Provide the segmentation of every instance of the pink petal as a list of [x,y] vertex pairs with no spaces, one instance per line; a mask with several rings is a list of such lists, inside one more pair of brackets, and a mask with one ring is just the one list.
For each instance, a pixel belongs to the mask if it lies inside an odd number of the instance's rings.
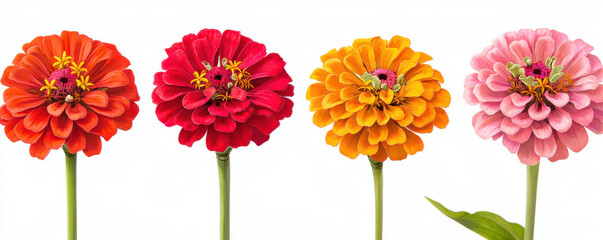
[[572,123],[572,119],[570,114],[561,108],[555,108],[557,109],[551,111],[548,118],[549,123],[553,128],[559,132],[564,132],[571,128]]
[[578,110],[572,106],[567,106],[567,107],[563,109],[566,110],[571,116],[574,122],[575,122],[583,126],[588,126],[592,121],[594,117],[594,113],[592,108],[590,107],[585,108]]
[[568,62],[573,58],[576,52],[575,46],[573,42],[570,41],[566,41],[561,44],[558,48],[556,53],[555,54],[557,59],[556,63],[563,66],[567,66]]
[[545,92],[545,94],[544,95],[547,100],[557,107],[564,107],[569,101],[569,95],[566,93],[562,93],[562,92],[555,94],[549,94],[549,92]]
[[586,131],[584,127],[574,123],[568,131],[562,133],[558,133],[559,138],[568,148],[574,152],[578,152],[582,150],[586,146],[588,142],[588,136]]
[[543,61],[544,62],[547,58],[552,56],[555,49],[555,44],[554,40],[550,37],[540,37],[536,42],[533,62],[539,61]]
[[512,123],[512,122],[511,118],[504,118],[501,124],[500,128],[503,133],[510,135],[516,134],[521,128],[517,125]]
[[552,162],[559,160],[567,159],[569,157],[569,153],[567,147],[563,144],[559,138],[560,137],[555,137],[555,141],[557,146],[555,154],[551,157],[548,159]]
[[574,81],[574,88],[571,90],[574,92],[578,92],[596,89],[599,85],[601,81],[596,77],[592,75],[588,75],[590,76],[583,77]]
[[520,145],[520,147],[517,153],[517,155],[522,163],[529,165],[535,165],[539,163],[540,157],[535,153],[534,148],[534,138],[530,138],[529,141],[526,142]]
[[603,121],[599,119],[593,119],[593,121],[586,127],[589,129],[593,132],[597,134],[603,134]]
[[[494,64],[493,68],[496,73],[501,76],[505,78],[509,77],[507,76],[512,76],[510,72],[507,70],[506,65],[501,62],[498,62]],[[506,60],[507,63],[513,61],[511,60]]]
[[555,154],[556,150],[557,147],[556,142],[553,136],[550,137],[545,139],[534,138],[534,150],[537,156],[544,157],[550,158]]
[[546,119],[551,111],[551,108],[549,107],[545,104],[538,103],[534,103],[528,110],[529,116],[535,120],[538,121]]
[[513,123],[517,125],[522,128],[526,128],[530,127],[530,126],[534,120],[534,119],[531,118],[527,112],[525,112],[520,114],[519,114],[511,119]]
[[519,40],[521,41],[516,41],[511,43],[509,46],[517,61],[521,61],[526,57],[532,57],[532,54],[529,47],[527,42],[524,40]]
[[504,91],[509,90],[511,86],[507,78],[504,77],[497,74],[492,74],[487,78],[486,83],[491,90],[496,91]]
[[499,102],[503,100],[507,95],[505,92],[495,92],[491,90],[490,89],[486,84],[477,84],[473,90],[473,92],[478,100],[481,102]]
[[495,72],[493,70],[489,69],[481,69],[478,74],[478,78],[481,84],[482,83],[487,83],[487,79],[493,74],[495,74]]
[[525,107],[523,106],[517,106],[513,104],[512,97],[514,95],[510,95],[506,97],[505,97],[500,104],[500,109],[502,113],[506,116],[511,118],[516,116],[524,111]]
[[508,139],[506,135],[503,135],[502,142],[505,147],[512,153],[516,153],[518,150],[520,146],[520,144],[511,140]]
[[515,134],[511,135],[507,135],[508,139],[518,143],[521,144],[529,140],[532,135],[532,129],[530,128],[522,128]]
[[504,118],[505,117],[501,114],[496,114],[491,116],[486,114],[482,114],[477,120],[475,126],[475,131],[477,135],[484,139],[488,139],[497,134],[500,132],[500,127],[501,123]]
[[518,107],[524,107],[534,98],[531,96],[524,96],[518,93],[514,93],[512,94],[511,95],[513,104]]
[[[493,62],[489,60],[484,52],[477,54],[472,58],[470,63],[471,67],[477,71],[479,71],[483,69],[490,69],[493,64]],[[489,50],[493,47],[490,46],[486,48],[490,48],[490,49],[486,49],[483,51],[487,52],[487,50]]]
[[600,103],[603,102],[603,85],[598,85],[594,90],[590,90],[582,92],[582,93],[587,95],[592,102]]
[[486,114],[491,115],[492,115],[500,111],[500,106],[501,104],[497,102],[484,102],[480,104],[480,107]]
[[584,76],[590,73],[591,71],[591,67],[588,58],[585,57],[581,57],[577,59],[572,61],[570,65],[566,68],[563,69],[564,72],[568,74],[574,78],[579,78]]
[[550,137],[552,133],[552,129],[549,124],[543,121],[536,121],[532,123],[531,128],[535,136],[540,139],[545,139]]
[[474,93],[473,95],[474,86],[469,87],[465,88],[463,96],[466,102],[471,105],[476,105],[480,103],[480,102],[476,97]]

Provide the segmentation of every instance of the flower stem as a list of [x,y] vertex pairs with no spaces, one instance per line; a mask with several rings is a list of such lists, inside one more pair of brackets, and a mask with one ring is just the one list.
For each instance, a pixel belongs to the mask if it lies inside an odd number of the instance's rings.
[[369,160],[372,167],[372,171],[374,180],[375,200],[375,240],[382,240],[383,218],[383,162],[375,161],[369,155]]
[[76,194],[76,164],[77,154],[70,153],[66,145],[64,145],[63,149],[65,153],[66,165],[66,171],[67,205],[68,214],[67,218],[68,232],[67,231],[68,240],[77,240],[77,217]]
[[230,194],[230,178],[229,155],[233,148],[229,147],[223,152],[216,152],[217,161],[218,165],[219,176],[220,192],[220,240],[229,240],[229,226]]
[[527,184],[526,207],[526,216],[525,225],[524,240],[532,240],[534,233],[535,214],[536,206],[537,188],[539,168],[539,163],[533,166],[527,165]]

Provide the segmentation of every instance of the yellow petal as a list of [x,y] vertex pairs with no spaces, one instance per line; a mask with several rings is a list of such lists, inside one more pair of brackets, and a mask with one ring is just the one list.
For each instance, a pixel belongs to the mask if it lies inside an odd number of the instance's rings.
[[400,144],[406,142],[406,134],[405,134],[404,130],[394,123],[391,123],[387,124],[388,134],[386,140],[387,144],[391,145]]
[[361,58],[360,55],[356,54],[349,54],[344,58],[344,62],[345,66],[353,72],[359,75],[361,75],[367,71]]
[[445,128],[448,124],[449,123],[449,119],[447,114],[444,109],[440,108],[435,108],[436,114],[436,116],[433,122],[433,124],[437,127],[441,129]]
[[381,62],[381,56],[383,51],[386,47],[387,41],[382,39],[379,37],[374,37],[372,40],[372,47],[374,51],[376,62],[376,67],[379,68],[383,68]]
[[336,121],[333,125],[333,130],[332,128],[333,133],[339,136],[344,136],[344,135],[349,133],[345,127],[347,120],[348,119],[343,119]]
[[319,109],[323,109],[322,106],[322,100],[324,99],[324,95],[323,97],[315,97],[310,99],[310,106],[309,108],[311,112],[315,111]]
[[[385,48],[382,53],[381,56],[381,68],[383,68],[390,69],[391,63],[395,60],[399,53],[399,50],[394,48]],[[391,69],[392,70],[397,70],[395,69]]]
[[374,104],[374,103],[376,99],[375,95],[370,92],[362,92],[360,95],[359,100],[361,103],[370,104]]
[[441,107],[445,108],[449,106],[451,99],[450,93],[446,90],[445,89],[441,89],[441,90],[435,93],[431,101],[431,102],[434,106],[435,107]]
[[418,152],[423,150],[424,146],[421,138],[417,135],[410,131],[406,130],[405,129],[405,133],[407,137],[407,141],[403,144],[404,149],[408,154],[413,155]]
[[424,113],[418,117],[413,119],[413,125],[419,128],[421,128],[429,123],[433,122],[436,116],[436,112],[434,106],[430,103],[426,103],[426,109]]
[[343,88],[342,88],[340,92],[340,97],[342,100],[346,100],[354,98],[358,98],[360,94],[361,93],[356,86],[348,86]]
[[379,94],[379,98],[384,102],[387,104],[391,104],[392,101],[394,96],[394,93],[392,89],[388,89],[386,90],[381,90]]
[[[426,101],[420,98],[407,98],[403,104],[411,111],[414,116],[420,116],[424,113],[426,108]],[[323,108],[324,106],[324,99],[323,101]]]
[[324,62],[323,67],[327,72],[338,75],[339,74],[345,71],[345,67],[342,62],[342,61],[336,58],[332,58]]
[[339,92],[333,92],[325,96],[322,102],[322,105],[324,109],[329,109],[337,105],[344,103],[344,100],[341,100]]
[[386,106],[384,109],[384,113],[388,115],[391,119],[398,120],[402,120],[404,117],[404,113],[400,108],[399,106]]
[[408,82],[408,84],[404,86],[403,92],[403,96],[406,97],[418,97],[422,95],[424,91],[423,85],[422,82],[418,81],[413,81],[415,82]]
[[339,149],[340,153],[345,156],[352,159],[356,158],[359,154],[358,147],[358,143],[360,136],[360,134],[346,134],[341,141]]
[[378,146],[378,150],[376,154],[370,156],[373,160],[381,162],[384,162],[388,157],[387,153],[385,149],[382,145],[383,144],[379,144]]
[[369,45],[363,45],[358,48],[358,51],[362,60],[365,64],[366,68],[369,68],[366,70],[370,71],[374,70],[376,67],[375,54],[373,48]]
[[327,144],[332,146],[335,147],[335,146],[339,145],[343,138],[343,136],[339,136],[334,133],[333,130],[329,130],[326,135],[326,139],[325,139]]
[[424,64],[418,64],[417,66],[410,70],[405,74],[405,78],[408,82],[421,80],[422,79],[426,79],[432,77],[434,72],[433,73],[433,69],[430,65]]
[[331,111],[331,116],[334,121],[336,121],[340,119],[346,119],[350,117],[353,113],[354,112],[350,112],[346,111],[345,106],[344,104],[340,104],[330,109]]
[[401,160],[405,159],[408,155],[404,149],[403,145],[401,144],[393,145],[389,145],[385,143],[383,145],[386,150],[388,155],[391,160]]
[[331,50],[325,54],[320,57],[322,62],[324,63],[328,60],[330,59],[337,58],[337,50],[335,49],[333,49]]
[[316,126],[320,127],[324,127],[327,126],[333,122],[332,118],[331,117],[330,112],[329,110],[321,109],[315,112],[313,116],[313,122]]
[[372,155],[377,153],[378,149],[378,145],[370,144],[368,139],[368,135],[369,135],[368,131],[362,131],[359,138],[358,147],[359,152],[365,155]]
[[352,134],[355,134],[359,132],[363,127],[359,125],[358,125],[356,117],[358,115],[354,114],[347,120],[345,127],[348,132]]
[[367,107],[365,108],[364,108],[359,111],[358,112],[356,116],[358,124],[358,125],[363,126],[372,126],[376,121],[376,113],[375,108],[371,107]]
[[404,114],[404,118],[402,120],[398,120],[397,122],[400,126],[405,127],[409,125],[414,120],[414,116],[413,115],[410,111],[410,110],[404,107],[403,107],[399,109],[403,110]]
[[327,90],[324,83],[319,83],[314,83],[309,86],[306,93],[306,99],[309,100],[312,98],[325,96],[326,95],[330,93],[331,92]]
[[349,72],[344,72],[339,75],[339,82],[343,84],[352,84],[358,86],[362,86],[364,85],[362,81],[357,77],[353,74]]
[[325,85],[328,91],[338,91],[345,86],[344,85],[339,82],[339,78],[337,75],[333,74],[329,74],[325,81]]
[[390,48],[394,48],[399,49],[406,48],[410,46],[410,40],[407,38],[396,35],[397,36],[392,37],[388,43],[387,47]]
[[329,74],[327,71],[321,68],[316,68],[312,73],[310,76],[310,79],[313,79],[320,82],[324,82],[326,78]]
[[358,100],[354,99],[349,99],[345,104],[346,110],[349,112],[357,112],[366,106],[366,104],[364,103],[360,103]]
[[376,110],[376,115],[377,123],[380,125],[385,125],[390,120],[390,116],[385,113],[384,111],[377,109]]
[[353,46],[354,49],[359,49],[361,46],[366,45],[370,46],[371,44],[371,38],[358,38],[360,39],[355,39],[352,46]]

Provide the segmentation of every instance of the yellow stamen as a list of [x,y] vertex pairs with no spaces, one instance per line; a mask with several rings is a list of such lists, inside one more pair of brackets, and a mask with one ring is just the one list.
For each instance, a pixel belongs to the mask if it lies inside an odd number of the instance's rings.
[[50,82],[49,83],[47,79],[45,79],[45,83],[46,85],[40,88],[40,91],[46,91],[46,95],[49,97],[53,89],[54,90],[58,88],[54,86],[54,83],[57,81],[54,79]]
[[216,98],[221,99],[222,102],[225,102],[233,98],[229,96],[228,92],[224,93],[226,94],[220,94],[216,95]]
[[204,76],[207,74],[206,70],[204,70],[200,73],[195,71],[193,74],[195,78],[189,82],[196,89],[201,89],[204,87],[209,87],[209,80]]
[[234,84],[234,86],[237,86],[244,89],[244,90],[248,90],[254,88],[254,86],[249,82],[251,81],[250,79],[251,75],[245,69],[241,71],[236,75],[237,79]]
[[63,51],[62,57],[59,57],[55,56],[53,57],[57,60],[54,64],[53,62],[53,67],[58,68],[56,69],[61,69],[68,66],[72,58],[71,56],[67,56],[66,51]]
[[241,61],[235,61],[233,62],[232,60],[227,62],[229,63],[227,64],[225,69],[227,70],[231,70],[233,74],[236,74],[236,71],[241,71],[238,67],[241,63]]
[[84,63],[85,62],[81,62],[79,65],[74,62],[71,62],[72,66],[69,67],[72,69],[71,75],[72,74],[76,74],[77,78],[78,77],[85,72],[89,71],[87,69],[82,67]]
[[77,87],[82,89],[86,91],[90,91],[89,87],[95,85],[93,84],[88,82],[89,80],[89,76],[80,76],[80,80],[76,80],[77,82]]

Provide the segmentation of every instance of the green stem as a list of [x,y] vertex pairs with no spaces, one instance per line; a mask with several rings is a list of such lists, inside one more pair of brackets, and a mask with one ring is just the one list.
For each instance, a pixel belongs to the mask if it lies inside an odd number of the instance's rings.
[[376,161],[369,157],[369,160],[372,167],[372,171],[374,180],[375,200],[375,240],[382,240],[383,220],[383,162]]
[[534,231],[535,215],[536,206],[537,188],[539,168],[539,163],[533,166],[527,165],[527,184],[526,207],[526,216],[525,225],[524,240],[533,240]]
[[70,153],[66,145],[64,145],[63,149],[65,153],[66,165],[66,176],[67,198],[67,206],[68,214],[67,219],[68,231],[67,235],[69,240],[77,240],[77,217],[76,194],[76,164],[77,154]]
[[219,176],[220,192],[220,240],[229,240],[229,232],[230,226],[229,222],[230,198],[230,178],[229,155],[233,148],[229,147],[225,152],[216,152],[217,161],[218,165]]

